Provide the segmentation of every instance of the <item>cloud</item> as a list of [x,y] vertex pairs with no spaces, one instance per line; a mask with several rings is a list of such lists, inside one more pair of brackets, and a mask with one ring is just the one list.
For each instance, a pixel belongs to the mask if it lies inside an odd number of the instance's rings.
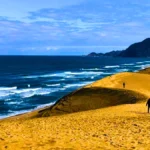
[[150,35],[149,27],[150,23],[149,18],[150,11],[149,7],[150,1],[145,4],[138,0],[131,1],[127,0],[122,2],[119,0],[111,1],[113,0],[78,0],[72,1],[62,0],[64,1],[57,0],[60,4],[53,2],[51,8],[49,5],[50,3],[44,8],[35,5],[36,10],[32,8],[26,16],[22,16],[23,19],[15,19],[8,16],[1,16],[0,19],[0,54],[4,48],[8,52],[17,54],[19,53],[23,54],[27,53],[32,54],[60,54],[64,52],[70,54],[80,53],[84,53],[88,51],[105,51],[113,49],[122,49],[135,42],[142,40]]

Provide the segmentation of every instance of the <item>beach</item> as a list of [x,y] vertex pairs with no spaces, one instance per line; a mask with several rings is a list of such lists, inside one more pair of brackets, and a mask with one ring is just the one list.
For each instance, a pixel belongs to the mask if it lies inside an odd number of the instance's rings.
[[[85,150],[90,149],[97,150],[116,150],[116,149],[120,150],[135,149],[148,150],[150,142],[150,124],[149,126],[150,116],[147,112],[146,102],[150,95],[150,80],[149,69],[135,73],[125,72],[112,75],[97,81],[73,92],[59,100],[54,106],[48,107],[28,113],[0,120],[0,150],[6,149],[15,150],[25,149],[30,150],[45,150],[49,149],[58,150]],[[125,83],[125,88],[123,87],[123,83]]]

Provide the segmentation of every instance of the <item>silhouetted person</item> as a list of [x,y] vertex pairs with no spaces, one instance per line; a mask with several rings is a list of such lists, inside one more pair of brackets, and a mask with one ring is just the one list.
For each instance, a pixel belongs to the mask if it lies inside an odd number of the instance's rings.
[[124,89],[126,85],[124,81],[123,83],[123,87]]
[[146,104],[147,107],[148,105],[148,112],[149,114],[150,104],[150,100],[149,98]]

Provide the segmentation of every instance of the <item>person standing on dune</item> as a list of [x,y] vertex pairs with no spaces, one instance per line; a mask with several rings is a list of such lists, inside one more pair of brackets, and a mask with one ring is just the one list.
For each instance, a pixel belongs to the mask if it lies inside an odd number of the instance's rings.
[[123,87],[124,89],[126,85],[124,81],[123,83]]
[[149,114],[150,104],[150,98],[149,98],[146,104],[147,107],[148,105],[148,112]]

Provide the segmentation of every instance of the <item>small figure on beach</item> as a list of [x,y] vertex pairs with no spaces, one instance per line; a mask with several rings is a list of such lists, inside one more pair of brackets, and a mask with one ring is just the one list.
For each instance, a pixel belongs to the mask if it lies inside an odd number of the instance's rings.
[[123,83],[123,87],[124,89],[126,85],[124,81]]
[[146,104],[147,107],[148,105],[148,112],[149,114],[150,104],[150,98],[149,98]]

